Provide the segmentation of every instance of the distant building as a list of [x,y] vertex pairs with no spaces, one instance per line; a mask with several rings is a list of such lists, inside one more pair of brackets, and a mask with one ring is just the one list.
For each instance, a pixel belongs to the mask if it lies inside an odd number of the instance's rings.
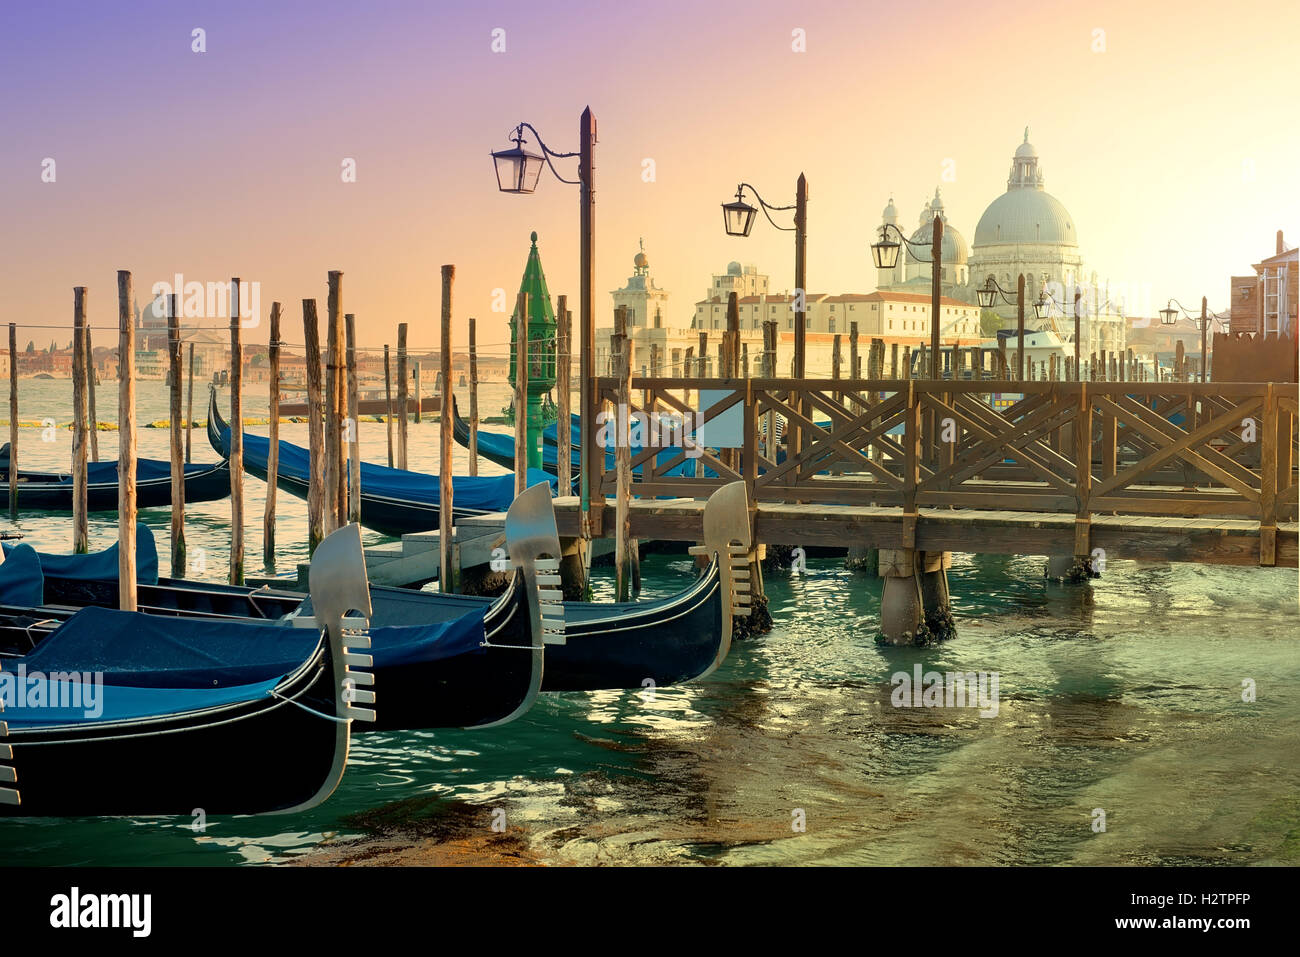
[[1287,249],[1280,229],[1276,235],[1275,254],[1253,265],[1254,275],[1231,277],[1230,331],[1234,333],[1250,332],[1271,335],[1293,335],[1297,327],[1297,307],[1300,303],[1300,249]]

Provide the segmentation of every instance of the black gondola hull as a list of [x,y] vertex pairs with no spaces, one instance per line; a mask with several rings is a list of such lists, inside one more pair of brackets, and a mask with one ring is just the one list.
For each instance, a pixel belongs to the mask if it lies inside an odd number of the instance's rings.
[[[57,481],[58,476],[52,473],[33,472],[19,469],[18,506],[21,511],[72,511],[73,493],[71,482]],[[229,466],[223,460],[202,471],[195,471],[186,475],[184,485],[186,503],[222,500],[230,494]],[[137,482],[136,497],[138,508],[170,507],[172,503],[170,478]],[[87,487],[87,506],[89,511],[117,511],[119,503],[119,485],[114,483],[90,483]],[[8,481],[7,460],[0,462],[0,486]]]
[[[310,801],[331,778],[337,748],[335,723],[282,699],[268,696],[265,700],[138,721],[71,725],[56,729],[11,729],[2,741],[13,749],[12,765],[17,769],[21,806],[0,805],[0,816],[58,816],[247,814],[289,809]],[[330,651],[322,644],[310,662],[276,688],[278,693],[327,715],[335,709]]]

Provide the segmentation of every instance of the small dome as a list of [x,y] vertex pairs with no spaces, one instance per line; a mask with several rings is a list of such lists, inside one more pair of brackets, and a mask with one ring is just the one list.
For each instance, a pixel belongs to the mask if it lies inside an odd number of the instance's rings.
[[[947,223],[945,218],[942,239],[942,261],[943,266],[967,264],[969,256],[968,246],[962,234]],[[932,219],[916,230],[910,238],[913,243],[924,244],[919,247],[908,247],[908,253],[911,261],[925,263],[932,262],[930,253],[933,240],[933,228]]]
[[897,210],[895,206],[893,197],[891,196],[887,205],[882,212],[882,221],[889,222],[896,222],[897,218]]
[[727,274],[730,276],[742,276],[742,267],[740,263],[736,261],[728,263],[727,270]]
[[648,259],[644,252],[639,252],[634,258],[634,265],[639,268],[644,268],[648,266]]
[[1019,146],[1014,154],[1016,158],[1037,158],[1038,155],[1035,148],[1028,140],[1028,126],[1025,130],[1023,143]]

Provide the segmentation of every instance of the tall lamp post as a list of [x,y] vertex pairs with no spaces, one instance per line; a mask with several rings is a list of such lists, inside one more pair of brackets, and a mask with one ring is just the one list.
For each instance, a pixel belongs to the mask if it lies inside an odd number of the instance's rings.
[[[993,307],[998,296],[1007,304],[1014,303],[1017,307],[1017,380],[1024,380],[1025,324],[1025,277],[1023,273],[1018,275],[1017,289],[1015,299],[1011,299],[1009,293],[1000,286],[992,275],[987,278],[985,286],[976,292],[980,307],[987,310]],[[1036,316],[1040,320],[1047,317],[1051,303],[1041,295],[1034,304]]]
[[1182,315],[1198,326],[1201,335],[1200,350],[1200,382],[1207,382],[1207,332],[1209,323],[1213,320],[1222,322],[1223,317],[1208,311],[1207,298],[1202,296],[1200,317],[1190,314],[1178,300],[1172,298],[1168,300],[1166,308],[1160,310],[1162,325],[1174,326]]
[[[774,229],[795,232],[795,277],[794,379],[803,379],[806,373],[806,250],[807,228],[807,179],[801,171],[796,183],[795,204],[778,207],[767,203],[753,186],[743,182],[738,185],[735,202],[722,204],[726,235],[748,237],[760,207]],[[770,212],[794,210],[793,226],[780,226],[771,217]],[[790,454],[797,454],[801,449],[801,436],[797,426],[792,426]],[[760,205],[755,207],[745,202],[744,191],[749,190]]]
[[[931,367],[931,379],[941,379],[940,354],[940,309],[943,220],[937,213],[934,218],[931,248],[932,274]],[[888,230],[892,229],[902,241],[910,247],[924,248],[925,244],[911,240],[895,225],[887,223],[880,227],[880,240],[871,246],[874,263],[878,269],[891,270],[896,267],[902,244],[889,240]]]
[[[550,168],[555,178],[563,183],[579,186],[580,204],[580,421],[585,430],[594,420],[594,314],[594,147],[597,140],[596,120],[588,106],[580,116],[579,152],[555,152],[546,147],[536,129],[529,123],[519,122],[512,136],[516,146],[510,149],[492,152],[499,188],[503,193],[528,194],[536,190],[543,164]],[[580,490],[582,533],[585,538],[591,537],[590,503],[590,477],[593,470],[593,443],[583,441],[580,446]],[[578,158],[578,180],[567,180],[556,171],[552,158]],[[523,133],[525,129],[532,132],[542,153],[526,148]],[[560,385],[568,389],[568,382]]]

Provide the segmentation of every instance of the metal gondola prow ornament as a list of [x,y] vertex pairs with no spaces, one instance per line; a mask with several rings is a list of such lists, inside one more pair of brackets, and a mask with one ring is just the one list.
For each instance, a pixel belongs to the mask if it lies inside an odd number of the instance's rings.
[[560,575],[561,549],[550,486],[543,483],[526,489],[516,497],[507,512],[505,527],[507,552],[513,564],[523,572],[530,596],[530,606],[533,610],[533,633],[542,635],[543,644],[561,645],[565,644],[563,600]]
[[721,625],[723,636],[713,667],[699,677],[705,677],[718,667],[729,653],[734,617],[748,615],[751,603],[750,563],[753,559],[753,541],[745,483],[737,480],[716,490],[707,501],[702,518],[704,544],[687,550],[693,555],[705,555],[718,564],[725,599]]
[[[313,554],[309,572],[309,585],[313,615],[292,620],[295,626],[317,627],[327,633],[333,672],[336,730],[335,758],[329,776],[316,794],[308,801],[278,813],[292,813],[316,806],[330,795],[342,779],[347,764],[353,720],[372,722],[377,718],[374,710],[356,705],[375,703],[375,692],[360,685],[373,686],[372,656],[352,649],[370,649],[370,640],[367,634],[372,608],[359,524],[351,523],[340,528],[322,540]],[[351,612],[361,612],[359,619]]]

